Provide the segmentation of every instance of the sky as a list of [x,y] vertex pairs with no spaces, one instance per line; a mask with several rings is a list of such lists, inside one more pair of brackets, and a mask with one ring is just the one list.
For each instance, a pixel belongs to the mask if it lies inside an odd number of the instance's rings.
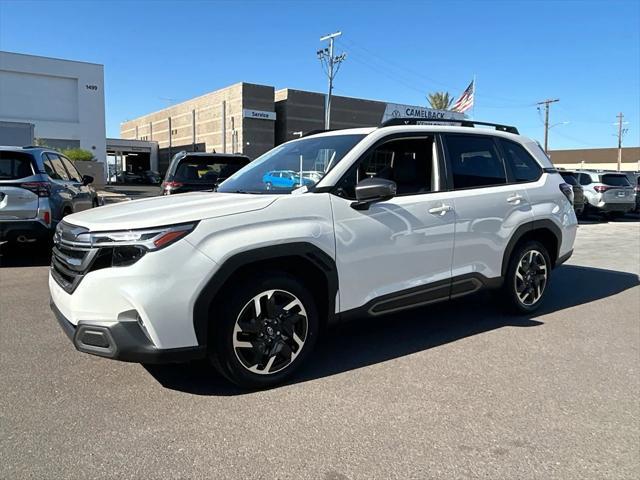
[[326,80],[316,55],[322,35],[342,30],[335,52],[348,54],[335,80],[334,94],[416,105],[427,105],[426,94],[445,90],[458,97],[474,76],[478,79],[473,119],[516,125],[522,133],[543,142],[543,119],[535,104],[547,98],[560,98],[551,107],[550,149],[616,147],[616,114],[625,113],[625,146],[640,146],[640,0],[612,1],[328,1],[82,1],[30,1],[0,0],[0,50],[99,63],[104,65],[107,136],[118,138],[121,122],[240,81],[321,92],[326,92]]

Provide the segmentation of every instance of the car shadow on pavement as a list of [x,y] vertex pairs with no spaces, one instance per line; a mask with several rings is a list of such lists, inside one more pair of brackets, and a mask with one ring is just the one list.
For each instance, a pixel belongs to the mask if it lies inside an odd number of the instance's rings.
[[0,245],[0,268],[30,267],[47,266],[51,264],[51,249],[50,245],[40,243],[32,245],[17,245],[6,243]]
[[[625,272],[571,265],[563,265],[554,271],[549,290],[544,304],[536,314],[519,316],[506,313],[495,296],[488,291],[464,298],[382,317],[361,319],[330,329],[320,340],[308,363],[288,384],[293,384],[317,379],[364,367],[436,347],[468,337],[504,327],[535,327],[545,324],[537,319],[544,315],[608,297],[636,286],[640,283],[637,275]],[[212,395],[225,396],[252,393],[233,386],[223,378],[213,372],[206,362],[193,362],[189,364],[145,366],[149,373],[164,387],[198,395]]]

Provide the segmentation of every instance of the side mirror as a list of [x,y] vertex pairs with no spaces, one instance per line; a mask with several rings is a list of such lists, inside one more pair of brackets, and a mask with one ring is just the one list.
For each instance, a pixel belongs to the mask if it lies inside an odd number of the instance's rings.
[[84,175],[82,178],[82,184],[86,186],[94,182],[94,177],[88,175]]
[[393,181],[381,178],[368,178],[359,182],[355,188],[356,202],[351,203],[351,207],[357,210],[364,210],[368,209],[370,204],[391,199],[396,195],[397,187],[395,182]]

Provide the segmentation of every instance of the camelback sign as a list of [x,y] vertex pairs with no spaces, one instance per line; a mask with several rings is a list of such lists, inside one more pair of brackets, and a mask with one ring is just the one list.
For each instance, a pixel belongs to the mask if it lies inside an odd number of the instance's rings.
[[456,120],[464,120],[465,117],[463,113],[441,110],[439,110],[416,106],[399,104],[393,104],[389,103],[386,106],[381,123],[394,118],[408,118],[423,119],[425,122],[417,122],[418,124],[433,125],[437,125],[439,119]]

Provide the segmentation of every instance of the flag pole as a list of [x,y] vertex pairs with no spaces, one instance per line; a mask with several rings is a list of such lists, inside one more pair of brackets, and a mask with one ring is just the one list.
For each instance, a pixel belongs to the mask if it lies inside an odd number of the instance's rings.
[[473,80],[473,92],[472,90],[473,96],[472,116],[472,119],[475,119],[475,114],[476,94],[476,76],[474,73]]

